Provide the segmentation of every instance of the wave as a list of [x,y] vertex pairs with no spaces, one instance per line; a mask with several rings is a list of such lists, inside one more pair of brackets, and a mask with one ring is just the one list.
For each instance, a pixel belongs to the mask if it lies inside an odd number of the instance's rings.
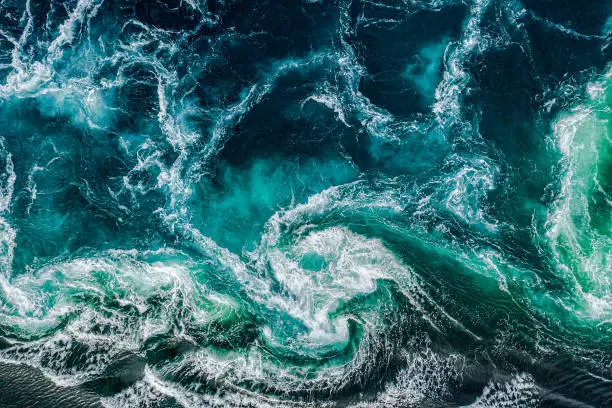
[[[296,7],[245,2],[125,2],[82,0],[64,3],[0,5],[5,15],[0,21],[1,72],[0,95],[0,362],[32,366],[58,386],[99,396],[103,406],[343,406],[366,407],[401,406],[537,406],[544,401],[583,401],[603,405],[610,376],[611,165],[609,68],[600,76],[599,53],[588,72],[576,68],[556,87],[540,66],[524,83],[537,85],[527,107],[510,106],[518,101],[487,78],[518,55],[532,68],[541,63],[535,26],[605,52],[606,35],[587,34],[533,10],[530,2],[456,1],[375,1],[302,2]],[[502,97],[510,101],[494,135],[486,111]],[[378,94],[394,87],[407,98],[398,106]],[[506,118],[526,124],[511,142],[500,140],[515,128]],[[515,178],[533,172],[536,182]],[[395,55],[408,49],[414,56]],[[404,42],[405,48],[384,47]]]

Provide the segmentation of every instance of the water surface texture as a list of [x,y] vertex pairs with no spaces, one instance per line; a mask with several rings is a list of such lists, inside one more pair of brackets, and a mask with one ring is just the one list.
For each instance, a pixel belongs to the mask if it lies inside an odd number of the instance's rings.
[[0,0],[0,407],[356,407],[612,407],[612,2],[608,0],[242,0]]

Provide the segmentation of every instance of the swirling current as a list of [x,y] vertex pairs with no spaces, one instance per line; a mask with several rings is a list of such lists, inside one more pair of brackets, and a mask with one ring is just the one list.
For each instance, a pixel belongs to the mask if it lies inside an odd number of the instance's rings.
[[0,407],[612,407],[612,2],[604,0],[0,0]]

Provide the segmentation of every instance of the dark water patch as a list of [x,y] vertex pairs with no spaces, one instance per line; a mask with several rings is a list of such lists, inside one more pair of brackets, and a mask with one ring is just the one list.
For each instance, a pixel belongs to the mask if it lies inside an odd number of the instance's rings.
[[80,389],[76,387],[60,387],[55,385],[36,369],[23,365],[0,363],[0,374],[2,378],[0,385],[0,406],[8,408],[22,408],[35,406],[49,408],[70,406],[78,408],[102,407],[97,395]]
[[[386,109],[394,115],[403,116],[425,112],[434,99],[435,88],[442,75],[443,57],[446,49],[452,41],[456,41],[460,33],[467,10],[462,5],[433,9],[418,10],[404,14],[393,9],[377,8],[372,7],[370,2],[355,2],[352,6],[352,34],[349,41],[355,46],[357,54],[367,70],[367,74],[360,83],[360,89],[373,103]],[[388,38],[402,38],[397,42],[389,42]]]

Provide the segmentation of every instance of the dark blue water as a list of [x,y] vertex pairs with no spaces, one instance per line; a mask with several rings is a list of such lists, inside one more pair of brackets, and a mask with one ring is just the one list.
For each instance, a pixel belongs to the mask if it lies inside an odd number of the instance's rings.
[[41,407],[606,407],[612,404],[612,4],[607,0],[452,0],[224,1],[4,0],[0,2],[0,407]]

